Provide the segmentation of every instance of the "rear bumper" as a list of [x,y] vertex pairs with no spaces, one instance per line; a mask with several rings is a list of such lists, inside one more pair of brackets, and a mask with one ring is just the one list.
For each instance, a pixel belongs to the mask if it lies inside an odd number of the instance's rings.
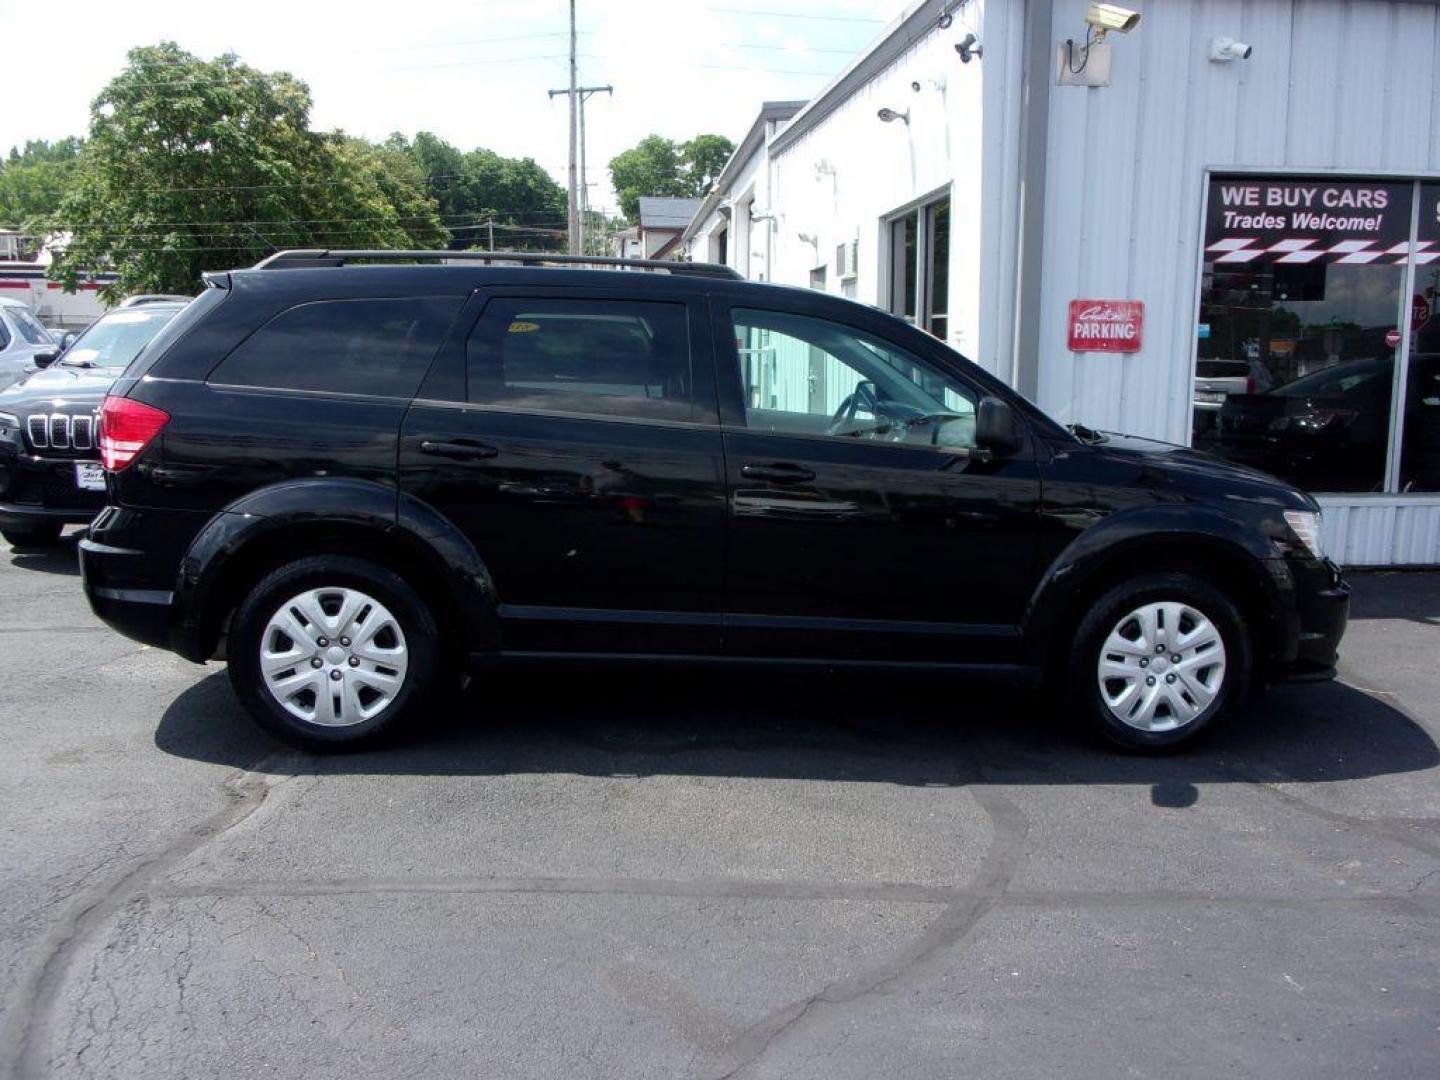
[[79,544],[79,562],[87,600],[97,617],[122,634],[139,642],[175,652],[198,663],[210,658],[184,617],[183,605],[174,590],[182,555],[198,527],[209,515],[180,512],[158,512],[107,507],[94,519],[88,534]]
[[116,547],[85,538],[79,543],[79,559],[84,590],[93,612],[108,625],[127,637],[145,644],[166,649],[172,649],[173,630],[176,624],[173,591],[138,588],[126,583],[133,580],[134,563],[144,557],[142,552]]
[[1348,624],[1351,588],[1336,565],[1325,559],[1304,561],[1285,560],[1293,583],[1293,606],[1285,615],[1281,645],[1270,673],[1271,681],[1316,681],[1331,678],[1335,675],[1339,646]]

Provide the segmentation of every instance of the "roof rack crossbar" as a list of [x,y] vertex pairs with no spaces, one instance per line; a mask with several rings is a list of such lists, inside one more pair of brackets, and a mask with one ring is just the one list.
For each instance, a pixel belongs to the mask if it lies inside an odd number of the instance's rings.
[[675,275],[743,279],[732,267],[714,263],[676,262],[661,260],[511,251],[350,249],[344,250],[318,249],[293,249],[280,251],[255,264],[255,269],[275,269],[339,267],[355,261],[395,262],[460,260],[484,263],[511,263],[665,271]]

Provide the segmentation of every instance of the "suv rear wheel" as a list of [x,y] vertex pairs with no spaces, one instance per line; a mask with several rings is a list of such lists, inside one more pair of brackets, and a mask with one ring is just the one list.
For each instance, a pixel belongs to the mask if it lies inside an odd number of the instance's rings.
[[1189,740],[1218,719],[1242,694],[1250,678],[1251,653],[1249,634],[1239,610],[1224,593],[1204,581],[1186,574],[1161,573],[1141,576],[1113,587],[1098,599],[1077,630],[1069,674],[1071,701],[1082,703],[1091,726],[1111,742],[1133,750],[1163,750]]
[[418,594],[393,572],[359,558],[321,555],[299,559],[268,574],[246,598],[234,616],[227,650],[231,682],[243,704],[262,726],[286,741],[312,749],[350,748],[375,741],[419,715],[436,682],[440,639],[434,618]]

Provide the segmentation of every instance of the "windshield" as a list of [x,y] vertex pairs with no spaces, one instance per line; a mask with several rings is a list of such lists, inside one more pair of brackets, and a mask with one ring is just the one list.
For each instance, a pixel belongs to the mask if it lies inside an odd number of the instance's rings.
[[1312,397],[1342,395],[1381,377],[1388,383],[1392,365],[1387,361],[1383,363],[1369,362],[1342,364],[1303,376],[1270,392],[1274,395],[1288,397]]
[[81,334],[67,351],[60,363],[67,366],[124,369],[150,340],[177,314],[178,309],[139,308],[117,311],[106,315]]

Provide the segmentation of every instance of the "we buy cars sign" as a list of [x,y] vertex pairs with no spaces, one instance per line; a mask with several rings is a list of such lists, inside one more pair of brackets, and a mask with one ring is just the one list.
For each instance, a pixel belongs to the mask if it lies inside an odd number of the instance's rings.
[[1126,353],[1139,351],[1142,346],[1144,306],[1142,301],[1126,300],[1078,299],[1070,301],[1068,323],[1068,348],[1075,352],[1105,352]]

